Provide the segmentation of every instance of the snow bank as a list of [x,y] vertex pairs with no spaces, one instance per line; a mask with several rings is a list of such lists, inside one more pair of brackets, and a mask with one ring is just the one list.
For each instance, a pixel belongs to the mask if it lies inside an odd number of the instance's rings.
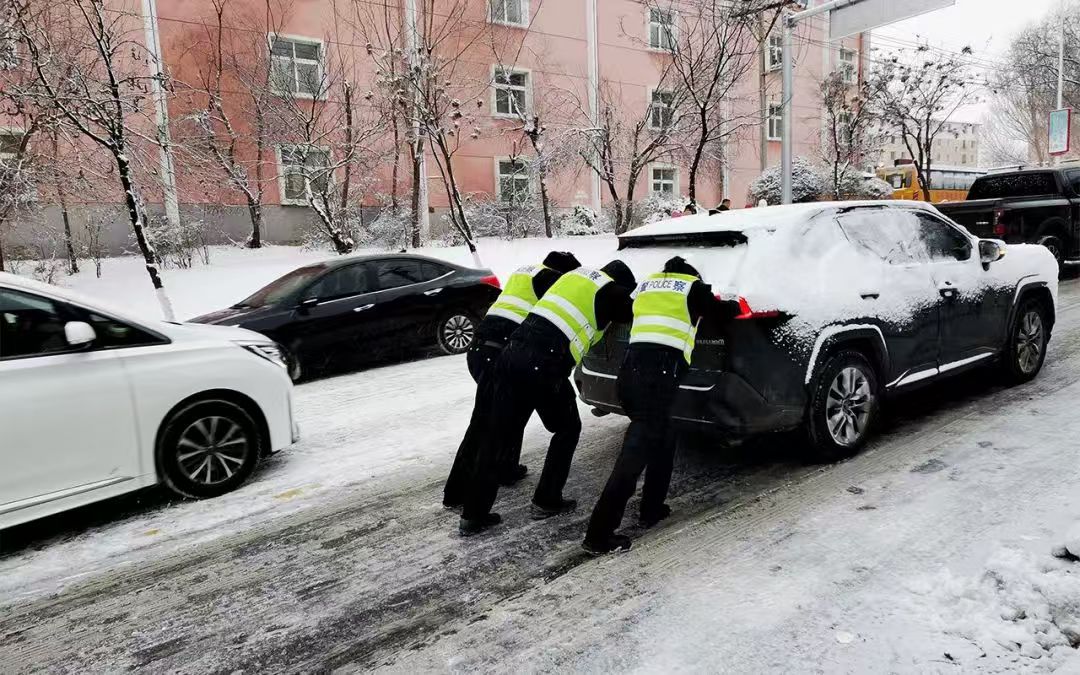
[[1073,557],[1059,558],[1013,549],[1001,549],[991,556],[981,574],[973,578],[955,576],[945,571],[924,588],[937,600],[939,625],[946,634],[958,636],[978,647],[986,656],[1019,669],[1060,670],[1064,672],[1080,672],[1080,573],[1080,563]]

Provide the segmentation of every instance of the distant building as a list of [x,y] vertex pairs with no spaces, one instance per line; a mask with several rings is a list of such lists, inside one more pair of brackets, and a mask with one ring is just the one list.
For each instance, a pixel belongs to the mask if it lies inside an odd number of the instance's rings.
[[[961,167],[979,167],[980,123],[947,122],[934,142],[931,160],[931,164]],[[900,135],[887,135],[879,163],[882,166],[892,166],[899,160],[911,160],[912,158]]]

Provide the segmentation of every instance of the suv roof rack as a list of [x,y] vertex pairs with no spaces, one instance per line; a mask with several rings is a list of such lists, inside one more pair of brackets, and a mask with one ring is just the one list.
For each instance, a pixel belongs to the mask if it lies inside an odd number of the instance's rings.
[[1014,164],[1012,165],[1006,165],[991,167],[987,169],[987,173],[995,173],[1011,171],[1017,171],[1026,169],[1029,166],[1021,164],[1018,165]]

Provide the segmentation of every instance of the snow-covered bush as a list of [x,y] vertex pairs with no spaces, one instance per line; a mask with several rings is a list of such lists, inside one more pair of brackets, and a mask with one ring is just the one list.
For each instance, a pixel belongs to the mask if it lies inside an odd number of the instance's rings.
[[407,247],[410,242],[411,212],[408,208],[400,208],[396,211],[388,207],[383,209],[375,219],[366,225],[359,241],[364,246],[383,248],[389,250],[400,250]]
[[[810,162],[799,156],[793,159],[792,174],[792,202],[798,203],[817,201],[825,190],[825,183]],[[763,198],[771,205],[781,204],[781,166],[774,166],[767,169],[756,179],[750,184],[749,193],[751,201],[756,203]]]
[[876,177],[867,177],[860,171],[853,170],[846,173],[839,181],[841,198],[854,200],[863,199],[875,200],[892,198],[893,189],[890,184]]
[[[464,196],[464,210],[469,224],[476,237],[497,237],[512,239],[531,236],[543,231],[543,217],[542,210],[536,199],[530,195],[523,198],[505,202],[487,194],[477,193]],[[444,214],[443,219],[449,229],[454,229],[448,214]]]
[[557,223],[557,232],[559,236],[582,236],[602,234],[601,219],[597,213],[587,206],[578,205],[574,207],[572,211],[564,215]]
[[651,192],[638,203],[637,211],[643,223],[648,224],[669,218],[673,211],[681,212],[685,208],[686,200],[676,195],[659,192]]
[[[192,267],[196,259],[206,265],[210,264],[209,245],[206,225],[200,220],[182,220],[175,228],[164,218],[151,218],[144,227],[144,231],[155,251],[159,262],[166,267],[171,266],[182,269],[187,269]],[[128,237],[134,242],[134,232]]]

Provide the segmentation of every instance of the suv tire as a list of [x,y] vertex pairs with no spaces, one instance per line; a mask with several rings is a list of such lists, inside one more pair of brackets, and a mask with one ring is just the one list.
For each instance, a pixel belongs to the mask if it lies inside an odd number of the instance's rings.
[[264,443],[258,425],[248,412],[234,402],[218,399],[205,399],[189,403],[173,413],[166,421],[159,436],[157,459],[160,475],[167,488],[181,497],[196,499],[213,497],[229,492],[245,482],[255,469],[263,450]]
[[853,455],[864,445],[876,423],[880,407],[880,390],[877,370],[863,353],[853,350],[842,350],[832,355],[818,373],[813,381],[806,427],[809,438],[811,457],[817,462],[831,462]]
[[1008,341],[1001,363],[1002,371],[1007,383],[1013,385],[1025,383],[1035,378],[1041,370],[1045,359],[1049,336],[1049,326],[1044,302],[1036,298],[1027,298],[1019,304],[1008,335]]

